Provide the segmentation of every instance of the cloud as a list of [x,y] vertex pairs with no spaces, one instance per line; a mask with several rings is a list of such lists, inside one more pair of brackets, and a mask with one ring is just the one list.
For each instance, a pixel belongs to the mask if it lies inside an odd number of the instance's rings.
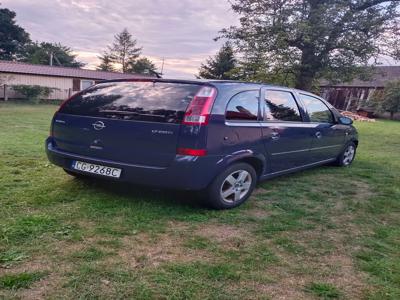
[[119,0],[36,0],[33,5],[31,0],[2,0],[2,5],[17,12],[17,22],[29,32],[33,40],[59,42],[73,48],[78,55],[80,60],[88,64],[88,67],[94,67],[98,62],[97,57],[112,41],[114,35],[126,27],[138,41],[139,45],[143,46],[143,54],[154,60],[157,66],[161,67],[162,59],[165,58],[164,70],[167,77],[193,77],[201,63],[210,55],[215,54],[222,42],[214,42],[213,38],[218,35],[218,31],[225,27],[236,24],[237,18],[231,10],[228,1],[202,0],[137,0],[133,1]]

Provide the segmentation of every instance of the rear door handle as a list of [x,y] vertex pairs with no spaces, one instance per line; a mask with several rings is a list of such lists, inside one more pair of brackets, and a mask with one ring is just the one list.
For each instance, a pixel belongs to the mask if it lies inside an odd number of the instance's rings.
[[318,130],[315,134],[316,138],[321,139],[322,137],[322,133],[319,131]]
[[279,132],[277,132],[273,131],[271,134],[272,141],[273,140],[277,140],[281,137],[280,136]]

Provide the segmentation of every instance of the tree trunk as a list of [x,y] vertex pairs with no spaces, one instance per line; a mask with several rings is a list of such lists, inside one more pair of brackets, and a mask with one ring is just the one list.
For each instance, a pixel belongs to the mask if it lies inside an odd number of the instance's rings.
[[390,113],[390,119],[393,120],[394,118],[394,113],[392,110]]
[[303,90],[308,91],[312,90],[313,83],[319,67],[320,63],[318,59],[315,55],[315,51],[313,46],[307,46],[302,51],[302,55],[299,69],[298,73],[296,77],[295,88]]
[[311,91],[315,75],[316,74],[314,74],[308,70],[304,70],[301,68],[297,76],[296,77],[296,81],[295,86],[298,90],[299,89],[307,91]]

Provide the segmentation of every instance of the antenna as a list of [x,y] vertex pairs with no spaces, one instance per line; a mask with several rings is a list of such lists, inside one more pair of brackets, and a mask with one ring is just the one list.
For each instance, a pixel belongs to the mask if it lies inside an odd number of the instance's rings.
[[51,52],[50,50],[50,66],[53,66],[53,61],[55,60],[58,64],[59,66],[63,66],[62,65],[57,57],[52,50]]
[[54,59],[55,59],[59,66],[63,66],[62,65],[57,57],[57,56],[54,55]]
[[163,72],[165,59],[163,56],[162,61],[162,65],[160,75],[163,75]]

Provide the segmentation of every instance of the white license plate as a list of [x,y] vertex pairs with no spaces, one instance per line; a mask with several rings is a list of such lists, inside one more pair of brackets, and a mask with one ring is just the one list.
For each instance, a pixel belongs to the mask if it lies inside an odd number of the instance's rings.
[[119,178],[121,174],[122,169],[115,168],[84,162],[78,161],[74,161],[72,165],[73,169],[89,173],[111,177],[115,178]]

